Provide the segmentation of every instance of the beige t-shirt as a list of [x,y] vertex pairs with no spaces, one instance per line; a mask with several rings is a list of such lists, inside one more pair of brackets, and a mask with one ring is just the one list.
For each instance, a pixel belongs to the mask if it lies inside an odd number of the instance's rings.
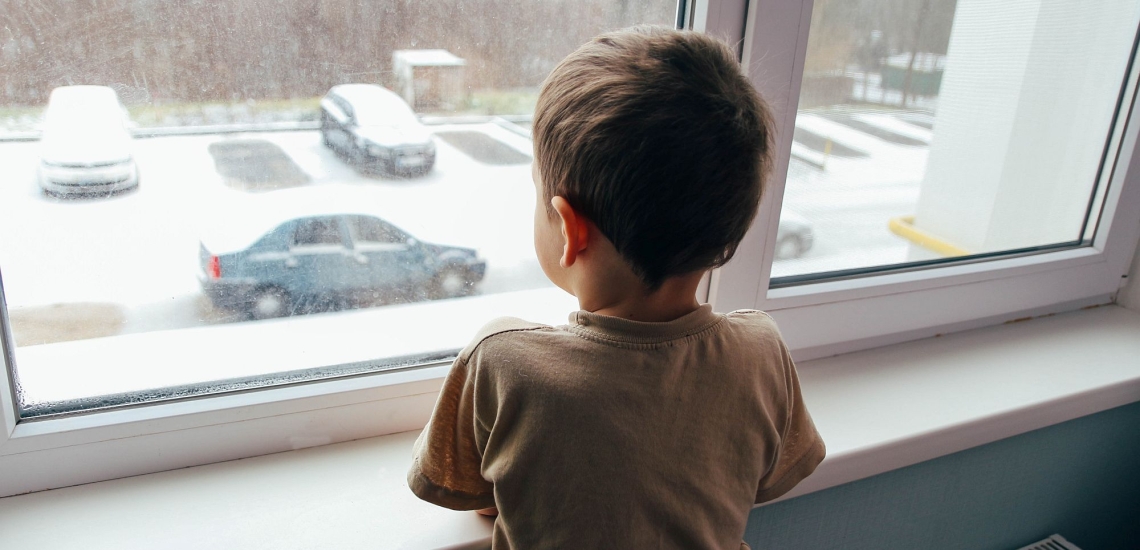
[[739,548],[751,504],[779,497],[812,472],[825,455],[824,445],[803,403],[794,366],[771,318],[758,310],[719,314],[706,307],[666,323],[644,323],[580,311],[570,315],[570,325],[553,327],[503,317],[488,324],[460,354],[447,377],[431,419],[418,440],[408,483],[413,492],[424,500],[459,511],[498,507],[493,536],[493,549],[572,548]]

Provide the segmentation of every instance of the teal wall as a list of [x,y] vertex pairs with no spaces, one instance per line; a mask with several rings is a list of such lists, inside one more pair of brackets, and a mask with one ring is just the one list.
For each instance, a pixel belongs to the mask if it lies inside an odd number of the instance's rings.
[[808,550],[822,549],[865,550],[906,549],[939,550],[1013,550],[1057,532],[1084,550],[1140,550],[1140,403],[1135,403],[886,473],[752,511],[744,539],[753,549]]

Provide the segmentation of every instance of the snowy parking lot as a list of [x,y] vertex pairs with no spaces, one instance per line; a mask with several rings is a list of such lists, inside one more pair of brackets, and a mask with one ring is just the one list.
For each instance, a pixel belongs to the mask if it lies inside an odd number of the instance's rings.
[[[438,151],[436,166],[427,176],[402,180],[358,171],[322,145],[319,132],[310,130],[214,135],[181,135],[135,140],[140,189],[109,198],[61,199],[45,196],[35,183],[39,144],[34,141],[0,141],[0,227],[6,236],[0,244],[0,264],[8,303],[18,326],[20,314],[75,304],[117,304],[122,315],[112,333],[140,332],[245,320],[241,317],[212,309],[202,295],[198,284],[198,240],[203,233],[288,196],[304,201],[308,197],[336,200],[356,210],[380,215],[424,241],[477,248],[489,268],[480,290],[484,294],[548,287],[532,251],[533,186],[529,172],[530,141],[523,134],[494,123],[433,125]],[[804,257],[775,263],[774,277],[905,261],[907,244],[887,230],[890,217],[912,214],[926,159],[931,130],[889,113],[801,114],[797,127],[861,154],[846,157],[796,142],[784,207],[803,215],[813,227],[815,245]],[[237,140],[261,140],[279,147],[306,177],[292,180],[292,189],[247,191],[219,173],[210,145]]]
[[[37,142],[0,142],[0,164],[6,168],[0,191],[0,223],[6,237],[0,245],[0,264],[9,305],[15,317],[23,309],[57,304],[106,303],[123,305],[125,320],[120,332],[160,330],[234,319],[212,310],[203,299],[197,281],[199,236],[252,210],[272,206],[278,194],[309,194],[343,202],[348,209],[380,215],[424,241],[475,247],[488,262],[488,273],[480,289],[485,293],[534,288],[548,284],[532,254],[533,190],[529,167],[529,140],[494,124],[462,125],[461,130],[477,131],[519,151],[521,163],[487,166],[438,139],[437,167],[425,177],[401,180],[357,171],[322,145],[319,132],[309,131],[166,137],[136,140],[136,158],[141,176],[138,190],[107,198],[60,199],[43,195],[36,184]],[[251,193],[236,189],[219,174],[208,148],[217,142],[260,139],[278,145],[309,178],[301,188]],[[453,128],[437,125],[437,132]]]
[[[829,155],[796,141],[793,145],[783,208],[803,215],[812,225],[815,236],[814,248],[802,258],[774,262],[772,277],[791,276],[901,263],[907,261],[908,242],[889,231],[888,223],[892,218],[913,215],[933,133],[930,129],[911,122],[918,114],[892,112],[830,112],[817,114],[801,112],[797,118],[797,130],[803,130],[857,153],[851,156]],[[920,122],[933,120],[929,115],[921,115]]]

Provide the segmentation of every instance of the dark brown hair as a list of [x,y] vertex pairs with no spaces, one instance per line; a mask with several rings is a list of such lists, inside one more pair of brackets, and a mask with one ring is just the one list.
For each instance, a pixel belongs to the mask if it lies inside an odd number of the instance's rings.
[[767,106],[744,75],[733,51],[725,44],[704,34],[658,27],[636,27],[599,36],[564,59],[544,82],[537,104],[533,132],[537,161],[549,215],[554,215],[548,199],[560,195],[595,224],[650,289],[657,289],[665,279],[723,265],[731,258],[755,216],[771,159],[772,122]]

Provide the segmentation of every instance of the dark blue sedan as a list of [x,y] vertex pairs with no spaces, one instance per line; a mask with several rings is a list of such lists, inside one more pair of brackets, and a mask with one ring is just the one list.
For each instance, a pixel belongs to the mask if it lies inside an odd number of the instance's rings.
[[206,294],[216,306],[243,309],[256,319],[285,316],[302,311],[305,304],[336,299],[395,294],[415,300],[457,297],[471,294],[483,278],[486,266],[473,249],[432,244],[420,241],[393,225],[377,217],[363,214],[330,214],[295,218],[281,223],[244,248],[231,251],[211,250],[206,242],[201,242],[199,279]]

